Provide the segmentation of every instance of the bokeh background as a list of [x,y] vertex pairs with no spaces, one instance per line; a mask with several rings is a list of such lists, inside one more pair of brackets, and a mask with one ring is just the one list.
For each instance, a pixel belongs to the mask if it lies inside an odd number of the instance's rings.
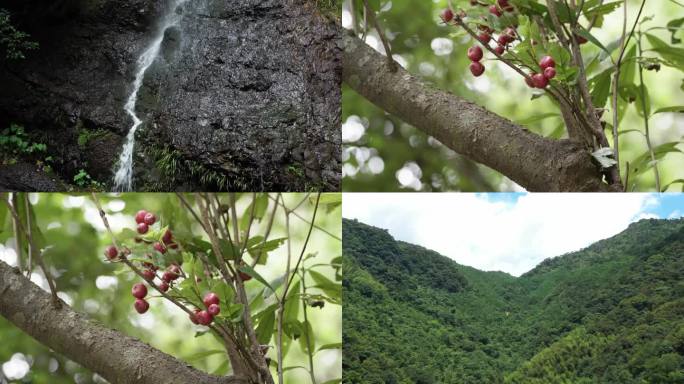
[[[110,327],[141,340],[204,371],[217,374],[227,374],[227,360],[220,344],[210,333],[195,337],[204,327],[192,324],[185,313],[162,298],[150,298],[150,311],[141,316],[135,312],[130,291],[133,284],[141,280],[121,265],[104,262],[103,250],[110,242],[96,208],[89,196],[58,194],[31,194],[30,198],[37,218],[37,223],[50,247],[46,252],[45,260],[57,282],[59,296],[75,309]],[[0,316],[0,383],[104,383],[104,379],[38,343]],[[199,234],[201,230],[185,213],[174,194],[129,194],[99,195],[115,234],[126,228],[135,229],[134,213],[142,208],[154,213],[173,228],[185,227]],[[341,255],[341,208],[331,209],[321,206],[315,224],[322,229],[314,228],[306,253],[316,253],[316,257],[307,261],[311,265],[315,263],[330,263],[332,259]],[[314,331],[317,350],[321,345],[341,343],[341,306],[328,303],[322,308],[308,308],[308,315]],[[341,349],[324,349],[314,355],[317,383],[341,378]],[[285,271],[286,247],[282,246],[270,254],[267,264],[254,268],[268,281],[273,281]],[[10,222],[8,218],[0,227],[0,260],[14,266],[17,262]],[[300,251],[309,227],[307,223],[292,214],[290,219],[293,253]],[[283,366],[308,366],[308,358],[298,343],[292,343]],[[310,383],[307,370],[294,368],[286,371],[285,380],[289,383]],[[285,214],[277,215],[270,238],[285,237]],[[314,204],[307,200],[294,212],[307,220],[311,219]],[[307,194],[283,194],[285,205],[292,208],[305,198]],[[262,291],[263,287],[255,278],[245,284],[250,298]],[[47,291],[48,285],[40,270],[34,270],[31,280]],[[246,194],[238,198],[238,210],[244,210],[252,199]],[[334,280],[336,275],[332,268],[318,268],[317,271]],[[271,348],[269,354],[276,362],[275,349]],[[269,214],[273,203],[271,199],[268,210]],[[265,228],[267,219],[260,224]]]
[[[487,59],[492,54],[485,54],[486,73],[477,79],[469,73],[466,51],[474,42],[454,28],[442,25],[438,15],[447,5],[447,0],[417,1],[370,1],[378,12],[378,19],[390,40],[394,58],[411,73],[419,75],[435,86],[470,100],[539,134],[551,137],[561,137],[564,129],[558,110],[547,97],[531,99],[536,92],[528,88],[521,77],[503,64]],[[519,186],[489,168],[472,163],[411,126],[379,109],[345,85],[343,89],[343,191],[505,191],[520,190]],[[684,160],[682,140],[684,133],[684,113],[658,113],[650,118],[651,135],[654,146],[672,142],[680,142],[659,161],[662,186],[684,177]],[[684,64],[678,69],[662,66],[660,72],[644,71],[644,81],[648,88],[653,111],[663,107],[684,105]],[[620,145],[621,167],[624,181],[625,160],[632,163],[646,153],[643,117],[638,114],[635,105],[620,101],[627,108],[620,124]],[[641,28],[661,28],[648,31],[669,44],[672,34],[662,28],[672,20],[684,18],[684,7],[670,0],[648,1],[641,19],[651,18]],[[623,12],[621,7],[605,18],[603,26],[591,31],[605,46],[617,40],[621,33]],[[655,190],[655,179],[651,170],[637,175],[630,175],[629,190],[644,191]],[[352,28],[351,0],[344,0],[341,20],[345,28]],[[371,29],[367,33],[366,42],[380,52],[384,52],[376,31]],[[633,23],[641,1],[628,0],[629,26]],[[583,57],[590,58],[600,54],[600,49],[589,43],[583,46]],[[672,52],[684,62],[684,47],[680,41]],[[453,0],[454,8],[470,8],[468,0]],[[606,68],[608,61],[590,71],[589,78]],[[682,184],[672,184],[668,191],[682,191]],[[681,25],[675,35],[681,39],[684,35]],[[654,57],[656,53],[646,51],[645,56]],[[611,123],[608,111],[605,118]],[[493,4],[495,0],[484,0]]]

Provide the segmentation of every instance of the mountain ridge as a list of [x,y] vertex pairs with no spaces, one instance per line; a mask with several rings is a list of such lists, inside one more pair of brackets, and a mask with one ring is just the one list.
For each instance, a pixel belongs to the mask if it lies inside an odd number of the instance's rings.
[[[680,339],[684,343],[684,291],[682,253],[684,249],[684,220],[640,220],[618,234],[577,251],[546,260],[518,278],[501,272],[482,271],[462,265],[429,249],[393,239],[387,231],[345,218],[343,225],[345,269],[344,353],[346,382],[419,383],[636,383],[649,382],[680,383],[684,381],[684,358],[677,348]],[[651,332],[651,354],[642,353],[642,358],[629,357],[631,353],[643,352],[631,338],[639,336],[640,332]],[[548,368],[556,357],[566,355],[562,360],[572,363],[573,369]],[[598,356],[588,362],[580,358],[590,352]],[[371,336],[360,340],[360,330]],[[623,328],[621,321],[632,326]]]

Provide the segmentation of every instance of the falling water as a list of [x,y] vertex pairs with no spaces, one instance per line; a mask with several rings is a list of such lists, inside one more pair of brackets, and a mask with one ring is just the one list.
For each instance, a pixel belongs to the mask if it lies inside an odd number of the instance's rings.
[[125,143],[119,159],[118,166],[114,179],[114,190],[119,191],[130,191],[132,188],[133,164],[133,156],[135,141],[135,134],[138,127],[142,124],[142,120],[136,115],[135,109],[139,90],[143,82],[145,73],[152,64],[158,55],[163,41],[166,30],[171,27],[177,26],[181,18],[180,14],[176,12],[176,8],[188,0],[174,0],[160,27],[158,34],[137,60],[137,71],[135,79],[133,83],[133,90],[124,106],[124,110],[132,118],[133,123],[127,135]]

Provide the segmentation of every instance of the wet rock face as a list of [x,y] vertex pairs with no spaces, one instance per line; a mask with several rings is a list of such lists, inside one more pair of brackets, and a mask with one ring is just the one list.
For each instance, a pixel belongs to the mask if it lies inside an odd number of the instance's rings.
[[[332,23],[321,17],[312,2],[300,0],[189,0],[176,11],[183,14],[180,26],[166,30],[158,59],[148,70],[139,94],[137,112],[145,122],[137,134],[135,188],[155,183],[148,178],[156,173],[142,168],[154,164],[138,149],[148,146],[166,146],[179,152],[186,159],[228,176],[228,188],[250,190],[301,190],[305,189],[338,190],[340,181],[340,114],[341,44]],[[0,120],[18,119],[44,130],[61,129],[45,125],[56,120],[68,125],[84,121],[123,136],[132,124],[122,109],[135,74],[137,57],[158,32],[156,22],[168,4],[151,0],[89,0],[89,13],[80,12],[77,17],[40,31],[41,49],[21,64],[4,64],[0,74],[0,82],[11,85],[0,89]]]

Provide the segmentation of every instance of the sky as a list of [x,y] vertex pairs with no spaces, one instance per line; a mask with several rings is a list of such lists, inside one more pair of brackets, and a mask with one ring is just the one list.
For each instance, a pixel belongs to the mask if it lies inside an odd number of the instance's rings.
[[345,193],[343,199],[343,217],[357,219],[362,222],[388,230],[394,238],[435,250],[461,264],[488,271],[502,271],[518,276],[528,271],[545,259],[581,249],[599,240],[610,237],[626,229],[629,224],[644,218],[678,218],[684,216],[684,194],[644,194],[640,193],[612,194],[571,193],[557,194],[498,193],[488,194],[444,193]]

